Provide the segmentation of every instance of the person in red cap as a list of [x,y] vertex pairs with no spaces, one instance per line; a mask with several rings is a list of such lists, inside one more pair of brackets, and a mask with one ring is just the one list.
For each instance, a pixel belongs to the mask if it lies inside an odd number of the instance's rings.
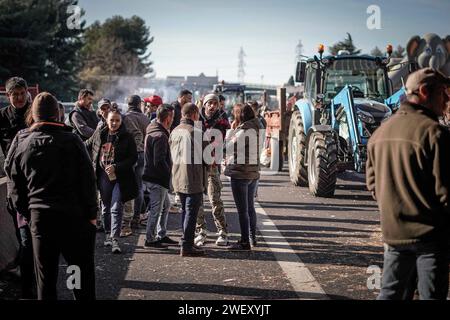
[[163,104],[163,101],[161,97],[156,95],[154,95],[144,99],[144,111],[143,109],[144,114],[148,116],[151,121],[155,119],[156,117],[156,110],[157,110],[159,106]]

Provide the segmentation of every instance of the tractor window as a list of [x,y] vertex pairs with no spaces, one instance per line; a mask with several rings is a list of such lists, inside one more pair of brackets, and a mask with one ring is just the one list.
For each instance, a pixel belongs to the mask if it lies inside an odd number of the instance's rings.
[[308,64],[307,69],[307,74],[305,82],[305,90],[306,96],[312,100],[316,98],[317,94],[317,82],[316,78],[317,72],[316,73],[315,63],[311,63],[313,64]]
[[351,85],[353,88],[353,93],[355,97],[374,99],[381,102],[388,97],[388,88],[386,84],[385,70],[376,65],[375,61],[360,59],[350,59],[346,60],[337,60],[327,69],[326,73],[325,96],[327,100],[331,99],[336,95],[347,85]]

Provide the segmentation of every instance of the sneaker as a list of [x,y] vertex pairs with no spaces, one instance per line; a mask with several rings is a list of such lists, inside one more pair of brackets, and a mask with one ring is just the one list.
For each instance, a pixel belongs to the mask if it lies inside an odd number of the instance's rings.
[[256,247],[257,246],[257,242],[256,237],[252,237],[250,240],[250,243],[252,247]]
[[194,245],[198,247],[201,247],[205,245],[207,237],[207,235],[203,233],[199,233],[194,240]]
[[186,248],[181,248],[180,252],[180,256],[185,257],[194,257],[205,256],[205,251],[195,246],[192,247],[188,249]]
[[218,239],[216,241],[216,245],[219,246],[228,246],[229,241],[228,240],[227,234],[223,232],[222,231],[219,235]]
[[178,245],[178,242],[173,240],[167,236],[164,237],[157,242],[159,242],[163,244],[172,245]]
[[153,241],[151,242],[146,240],[144,244],[144,248],[147,249],[168,249],[168,246],[165,244],[159,241]]
[[244,242],[238,241],[238,242],[234,244],[231,247],[227,248],[231,251],[251,251],[251,247],[249,242]]
[[127,237],[132,235],[133,234],[132,230],[130,226],[126,226],[122,228],[120,235],[120,237]]
[[147,226],[148,215],[146,214],[142,214],[141,213],[140,218],[139,224],[142,226]]
[[105,246],[112,246],[112,240],[109,234],[107,234],[105,238],[104,245]]
[[114,239],[116,238],[112,239],[112,253],[115,254],[120,254],[121,252],[121,248],[120,248],[118,239]]

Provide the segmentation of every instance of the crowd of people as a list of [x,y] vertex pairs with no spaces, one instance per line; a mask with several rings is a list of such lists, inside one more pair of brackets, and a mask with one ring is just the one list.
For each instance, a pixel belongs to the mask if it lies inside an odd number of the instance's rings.
[[[259,154],[260,134],[265,126],[264,120],[258,113],[258,103],[235,104],[231,124],[224,108],[224,97],[209,93],[194,105],[191,91],[180,91],[177,101],[167,105],[159,96],[144,98],[132,94],[128,99],[128,109],[123,113],[113,101],[103,98],[99,101],[97,111],[93,110],[94,92],[84,89],[80,91],[75,107],[65,120],[62,106],[52,94],[43,91],[31,101],[24,78],[13,77],[6,82],[6,92],[11,105],[0,110],[0,147],[6,156],[5,167],[8,189],[7,204],[15,225],[20,246],[19,260],[21,273],[23,298],[55,299],[59,259],[61,253],[69,265],[77,265],[81,270],[81,289],[73,289],[76,299],[95,300],[95,272],[94,257],[97,231],[101,228],[105,233],[104,244],[115,254],[121,254],[121,237],[132,235],[133,229],[143,223],[146,227],[144,248],[164,250],[171,246],[180,246],[181,257],[205,256],[204,246],[208,235],[205,219],[204,193],[208,198],[217,233],[216,246],[226,246],[229,250],[248,251],[257,245],[255,200],[260,176]],[[449,78],[431,69],[422,69],[410,75],[406,84],[406,98],[399,110],[374,133],[368,142],[367,185],[379,205],[385,253],[384,267],[380,299],[411,299],[417,287],[421,299],[446,299],[449,285],[450,183]],[[232,193],[238,214],[241,236],[235,243],[230,243],[222,195],[221,172],[229,177]],[[168,217],[174,200],[180,203],[182,234],[180,242],[168,237]]]
[[[256,219],[254,200],[259,172],[259,158],[246,137],[250,129],[257,133],[263,127],[256,113],[255,104],[239,104],[234,107],[232,124],[224,108],[224,97],[212,93],[205,96],[195,105],[190,90],[180,91],[177,101],[167,105],[158,95],[144,98],[132,94],[128,99],[128,109],[123,113],[115,103],[106,98],[99,99],[96,112],[93,107],[95,93],[87,89],[81,90],[74,108],[64,120],[64,109],[54,96],[47,92],[40,93],[32,100],[27,93],[27,82],[16,76],[7,81],[6,88],[10,106],[0,111],[1,131],[0,145],[6,157],[5,170],[8,180],[8,210],[13,218],[21,248],[19,258],[22,283],[22,298],[57,299],[56,286],[60,254],[69,264],[78,266],[82,272],[81,289],[74,289],[76,299],[95,299],[95,275],[94,256],[97,231],[105,231],[104,246],[110,247],[113,254],[121,254],[121,238],[131,235],[136,227],[144,225],[146,229],[144,248],[163,250],[171,246],[180,246],[181,257],[196,257],[205,255],[204,247],[207,237],[203,195],[207,193],[218,235],[215,245],[226,246],[230,250],[249,250],[256,245]],[[237,243],[230,243],[221,192],[222,186],[220,176],[222,172],[231,178],[231,185],[239,216],[241,236]],[[167,231],[168,217],[174,197],[180,205],[182,232],[180,242],[170,238]],[[241,161],[237,145],[244,145],[245,161]],[[227,148],[232,151],[228,160],[222,153]],[[203,159],[204,152],[209,153],[210,161]]]

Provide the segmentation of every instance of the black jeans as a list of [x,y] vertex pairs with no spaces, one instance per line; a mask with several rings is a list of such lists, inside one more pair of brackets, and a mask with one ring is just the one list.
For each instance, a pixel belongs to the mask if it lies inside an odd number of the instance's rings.
[[254,205],[254,200],[257,183],[258,180],[253,180],[235,179],[231,178],[231,185],[233,196],[238,212],[241,231],[241,241],[245,243],[249,242],[250,237],[254,238],[256,235],[256,221],[257,223],[256,213]]
[[[39,300],[57,300],[57,282],[60,254],[62,254],[69,267],[76,266],[80,269],[80,288],[73,288],[74,295],[77,300],[95,300],[95,269],[94,258],[96,227],[86,220],[81,218],[65,218],[63,214],[47,213],[32,214],[31,223],[31,231],[33,243],[36,276],[38,297]],[[65,276],[66,284],[73,284],[77,282],[69,281],[69,276],[73,274],[73,270]]]
[[21,283],[22,299],[35,299],[34,289],[33,291],[34,283],[34,271],[33,252],[32,239],[30,229],[28,225],[19,228],[20,239],[19,260],[20,269],[21,275]]
[[415,288],[416,282],[421,300],[446,300],[449,286],[449,250],[448,246],[444,241],[444,244],[436,243],[420,243],[408,245],[394,246],[385,245],[384,261],[384,265],[381,291],[378,300],[405,300],[413,298],[412,289]]
[[199,209],[203,202],[203,193],[191,194],[185,194],[179,193],[181,203],[182,207],[182,223],[183,227],[182,246],[183,249],[190,249],[193,247],[195,234],[196,222]]

